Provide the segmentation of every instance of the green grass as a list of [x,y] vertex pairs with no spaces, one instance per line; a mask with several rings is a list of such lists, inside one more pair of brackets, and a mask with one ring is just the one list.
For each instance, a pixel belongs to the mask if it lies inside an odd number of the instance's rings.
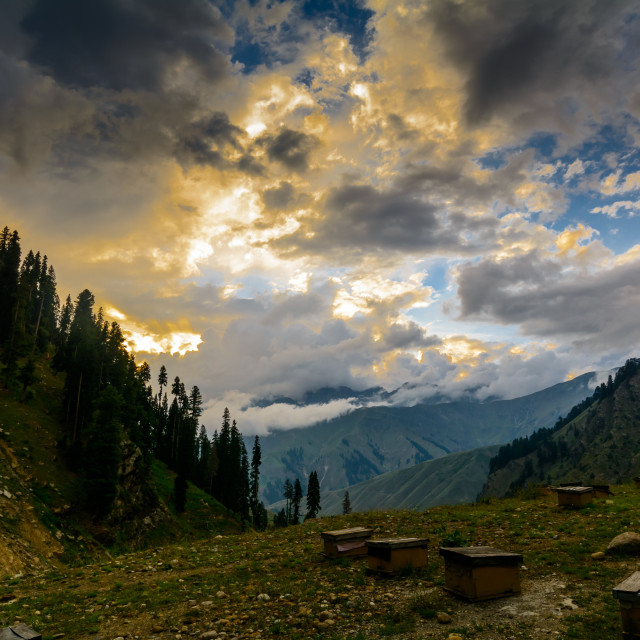
[[[562,510],[555,503],[556,498],[533,487],[507,500],[490,499],[471,505],[436,507],[423,512],[393,511],[326,517],[278,530],[240,532],[236,520],[210,496],[189,486],[186,514],[174,514],[169,498],[175,475],[159,462],[151,467],[159,496],[169,507],[172,517],[147,539],[148,547],[132,552],[122,540],[119,547],[108,550],[92,543],[81,516],[63,507],[74,502],[78,479],[58,460],[56,399],[63,383],[45,370],[41,374],[44,385],[30,404],[20,405],[8,390],[0,390],[0,446],[11,446],[31,477],[33,513],[51,531],[64,531],[62,562],[49,571],[27,569],[23,577],[0,579],[0,627],[21,620],[43,633],[44,640],[51,640],[59,634],[84,640],[99,635],[107,639],[130,632],[132,637],[174,636],[186,626],[183,636],[213,628],[248,638],[248,628],[266,638],[378,639],[445,638],[455,629],[465,640],[506,637],[599,640],[621,636],[618,604],[611,596],[611,588],[636,568],[634,560],[609,555],[599,563],[591,559],[592,552],[604,550],[611,539],[624,530],[640,528],[637,506],[640,492],[632,485],[615,486],[612,501],[597,501],[582,510]],[[523,592],[548,579],[565,585],[562,591],[580,607],[556,618],[558,632],[536,637],[535,622],[506,617],[499,609],[514,601],[465,605],[444,590],[444,564],[436,548],[458,544],[482,544],[522,553],[527,569],[521,571]],[[368,573],[366,560],[325,560],[320,556],[322,531],[356,526],[372,528],[376,537],[415,536],[429,539],[429,561],[425,570],[382,579]],[[0,519],[0,530],[14,535],[19,530],[20,518],[7,515]],[[325,629],[317,627],[323,610],[335,613],[335,626]],[[454,618],[453,625],[439,625],[435,617],[442,610]],[[2,483],[13,493],[26,490],[14,478]],[[493,605],[498,614],[475,620],[469,614],[491,611]],[[267,593],[270,600],[257,600],[257,595]],[[558,604],[553,600],[543,605],[543,610]]]

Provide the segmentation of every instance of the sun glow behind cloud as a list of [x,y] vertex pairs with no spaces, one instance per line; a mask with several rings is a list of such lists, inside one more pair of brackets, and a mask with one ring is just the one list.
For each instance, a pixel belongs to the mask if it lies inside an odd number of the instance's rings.
[[126,348],[134,353],[161,354],[177,355],[183,356],[188,352],[198,350],[198,346],[203,342],[201,335],[190,331],[180,330],[169,326],[167,331],[162,333],[151,331],[141,323],[129,318],[125,314],[113,307],[108,307],[105,311],[106,315],[117,321],[121,328],[125,339]]
[[[637,244],[640,180],[638,145],[640,107],[632,88],[640,86],[635,7],[623,1],[602,13],[598,3],[562,2],[554,10],[555,21],[526,3],[484,2],[479,12],[472,2],[369,1],[362,23],[324,10],[308,16],[300,3],[235,3],[194,25],[200,2],[186,0],[159,11],[135,1],[127,3],[128,17],[140,23],[137,65],[129,66],[117,37],[121,3],[105,0],[103,8],[114,12],[99,55],[88,42],[83,67],[68,64],[61,47],[75,60],[84,33],[70,2],[59,8],[78,39],[62,43],[52,25],[43,23],[43,33],[22,34],[34,44],[21,53],[0,41],[0,59],[9,99],[0,103],[0,143],[2,210],[31,243],[48,252],[65,292],[90,286],[114,307],[108,315],[122,324],[130,348],[141,353],[189,355],[189,374],[212,399],[229,389],[266,395],[334,385],[368,386],[446,381],[448,393],[468,387],[504,395],[516,377],[527,391],[589,365],[616,364],[640,345],[636,323],[640,258]],[[167,33],[185,23],[173,50],[164,50],[156,28],[171,15]],[[2,14],[20,34],[25,15],[46,5],[45,0]],[[536,42],[519,42],[524,32]]]

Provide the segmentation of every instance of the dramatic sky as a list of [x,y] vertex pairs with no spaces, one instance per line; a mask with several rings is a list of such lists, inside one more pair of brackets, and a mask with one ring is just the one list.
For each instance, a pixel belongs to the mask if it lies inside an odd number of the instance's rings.
[[302,410],[279,406],[241,411],[254,398],[300,394],[324,386],[404,388],[395,401],[409,403],[435,395],[514,398],[590,370],[611,368],[640,353],[640,8],[632,0],[243,0],[1,0],[0,15],[0,219],[21,233],[23,248],[45,252],[56,270],[61,298],[89,287],[109,318],[120,322],[139,361],[148,360],[155,375],[161,362],[188,387],[198,384],[208,404],[205,425],[217,426],[226,403],[245,434],[303,424],[350,409],[348,400]]

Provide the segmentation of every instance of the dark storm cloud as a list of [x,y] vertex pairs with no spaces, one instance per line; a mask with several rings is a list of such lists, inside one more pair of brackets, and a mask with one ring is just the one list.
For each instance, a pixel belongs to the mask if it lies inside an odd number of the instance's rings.
[[309,193],[305,192],[298,192],[289,182],[283,181],[277,187],[263,191],[262,198],[265,209],[265,223],[270,219],[275,219],[281,214],[289,212],[297,208],[307,207],[311,204],[312,199]]
[[206,119],[189,125],[182,134],[176,146],[176,157],[187,164],[193,162],[197,164],[219,168],[225,164],[224,148],[229,147],[237,150],[242,148],[239,139],[244,131],[231,123],[227,114],[218,112]]
[[22,168],[30,166],[34,160],[48,154],[60,136],[95,134],[95,107],[81,95],[65,91],[48,78],[44,78],[12,57],[0,52],[0,151]]
[[313,215],[303,221],[302,227],[290,236],[281,239],[275,243],[286,251],[296,252],[339,253],[349,261],[365,252],[374,251],[404,251],[424,253],[447,253],[455,250],[466,254],[492,243],[497,223],[495,218],[469,216],[461,212],[448,213],[429,192],[399,188],[385,190],[362,184],[347,184],[329,190],[322,207],[322,216]]
[[579,343],[615,348],[636,344],[640,338],[640,327],[637,322],[640,305],[640,267],[638,263],[619,266],[594,273],[564,274],[556,261],[538,257],[534,252],[523,256],[495,262],[487,260],[462,268],[458,281],[458,294],[461,305],[461,318],[467,320],[480,320],[519,325],[523,333],[552,339],[556,336],[569,336]]
[[301,173],[306,171],[308,167],[308,158],[312,151],[319,145],[319,141],[315,136],[306,134],[303,132],[290,129],[286,127],[282,127],[276,135],[263,135],[257,142],[266,148],[267,154],[270,160],[277,161],[289,169]]
[[282,210],[287,209],[294,199],[294,188],[289,182],[281,182],[279,187],[272,189],[268,189],[263,192],[262,198],[266,208],[272,210]]
[[210,82],[217,81],[229,72],[229,63],[213,44],[228,34],[217,9],[206,0],[90,0],[36,0],[21,24],[23,31],[31,38],[27,57],[30,63],[44,68],[63,84],[81,88],[98,87],[116,90],[130,89],[155,91],[162,88],[166,72],[176,63],[187,61]]
[[544,108],[560,106],[560,102],[575,96],[576,90],[581,92],[619,75],[619,54],[625,39],[632,42],[638,38],[638,21],[628,20],[628,14],[634,7],[632,0],[538,0],[534,2],[511,0],[485,0],[463,3],[452,0],[437,0],[429,5],[428,18],[434,22],[436,33],[443,38],[449,58],[467,75],[465,108],[467,121],[473,125],[480,124],[515,105],[526,109],[539,99],[559,104],[544,104]]
[[426,330],[415,322],[411,322],[406,325],[392,324],[386,331],[383,337],[385,348],[394,349],[427,348],[441,343],[441,339],[436,336],[427,336]]

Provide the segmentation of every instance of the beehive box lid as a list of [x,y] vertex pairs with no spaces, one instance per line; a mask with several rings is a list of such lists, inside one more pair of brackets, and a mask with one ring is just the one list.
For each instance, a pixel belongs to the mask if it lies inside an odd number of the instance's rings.
[[629,577],[615,587],[613,589],[613,597],[619,600],[622,600],[634,602],[640,602],[640,571],[636,571]]
[[428,545],[428,539],[406,537],[408,538],[396,538],[372,540],[367,541],[368,547],[390,549],[410,548],[417,547],[423,547]]
[[461,564],[473,566],[510,565],[516,565],[522,562],[523,558],[521,554],[503,551],[489,546],[477,546],[473,547],[441,547],[438,552],[447,559],[451,559]]
[[357,539],[370,537],[374,530],[361,527],[355,527],[347,529],[328,531],[321,533],[322,538],[328,540],[337,541],[347,539]]
[[577,486],[562,486],[556,488],[557,493],[569,494],[574,495],[581,495],[587,493],[593,492],[593,487]]
[[1,629],[0,630],[0,640],[40,640],[42,636],[24,623],[20,623],[20,624]]

